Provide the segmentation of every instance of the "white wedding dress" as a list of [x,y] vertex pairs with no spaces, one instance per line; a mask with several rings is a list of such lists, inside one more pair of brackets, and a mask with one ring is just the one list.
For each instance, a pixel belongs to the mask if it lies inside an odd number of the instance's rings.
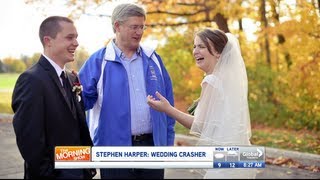
[[[245,67],[237,38],[227,32],[228,41],[214,69],[213,73],[206,76],[201,83],[202,89],[200,100],[196,109],[194,121],[190,130],[190,133],[199,137],[198,146],[239,146],[243,145],[246,146],[250,145],[251,130],[247,96],[248,90],[248,81]],[[255,179],[256,169],[249,169],[243,168],[233,169],[229,168],[227,169],[206,169],[199,171],[203,173],[205,179]]]

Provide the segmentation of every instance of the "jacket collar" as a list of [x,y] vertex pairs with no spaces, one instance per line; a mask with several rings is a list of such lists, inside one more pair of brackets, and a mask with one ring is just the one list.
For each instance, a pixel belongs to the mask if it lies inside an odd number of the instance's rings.
[[[109,41],[109,42],[106,47],[106,51],[105,53],[104,60],[115,61],[116,53],[113,47],[112,42],[113,41]],[[141,47],[142,53],[144,53],[148,58],[152,58],[151,57],[155,51],[156,50],[142,45],[139,47]]]

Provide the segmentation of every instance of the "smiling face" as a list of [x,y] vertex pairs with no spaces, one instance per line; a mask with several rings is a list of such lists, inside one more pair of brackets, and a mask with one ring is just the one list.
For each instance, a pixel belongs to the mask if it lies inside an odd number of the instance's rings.
[[[196,61],[196,65],[207,74],[211,74],[213,71],[214,67],[218,60],[219,55],[211,44],[209,44],[209,47],[206,46],[199,36],[196,36],[194,40],[194,42],[193,55]],[[211,48],[211,52],[213,52],[213,54],[211,54],[208,48],[210,48]]]
[[62,21],[58,23],[60,24],[61,30],[57,33],[55,37],[46,36],[44,37],[45,47],[45,54],[54,61],[62,68],[66,63],[74,61],[75,51],[79,44],[78,43],[77,39],[78,35],[77,31],[75,27],[72,23]]
[[126,50],[132,51],[136,51],[142,38],[142,36],[144,32],[145,22],[145,18],[142,16],[133,16],[128,18],[126,21],[122,22],[116,22],[115,25],[116,33],[117,39],[116,37],[116,42],[120,49],[124,51],[128,51]]

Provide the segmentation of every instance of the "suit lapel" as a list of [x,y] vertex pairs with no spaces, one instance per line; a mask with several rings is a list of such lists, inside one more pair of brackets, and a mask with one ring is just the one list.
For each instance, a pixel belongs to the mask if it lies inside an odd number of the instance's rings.
[[[39,62],[44,69],[48,72],[49,76],[52,80],[63,97],[65,102],[67,103],[69,109],[72,113],[75,119],[76,119],[76,114],[72,109],[72,107],[69,100],[68,99],[65,91],[57,74],[55,70],[49,62],[45,57],[41,55]],[[69,81],[70,83],[70,79],[68,73],[65,74],[67,75]]]

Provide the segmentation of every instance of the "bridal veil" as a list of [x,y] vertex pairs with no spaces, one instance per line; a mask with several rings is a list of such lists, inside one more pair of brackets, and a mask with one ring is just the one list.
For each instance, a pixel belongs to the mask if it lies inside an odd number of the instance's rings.
[[247,96],[248,90],[248,83],[246,69],[241,53],[239,43],[236,37],[230,33],[226,33],[228,41],[220,56],[212,74],[206,75],[201,84],[202,88],[202,91],[199,103],[195,111],[195,118],[189,133],[199,136],[198,146],[223,145],[250,145],[251,130]]
[[[248,83],[246,69],[241,53],[239,43],[236,37],[230,33],[226,33],[228,41],[222,52],[214,69],[212,74],[206,75],[201,84],[202,88],[201,97],[195,112],[194,121],[190,130],[190,134],[194,134],[199,137],[198,146],[233,146],[250,145],[251,130],[250,119],[247,96],[248,92]],[[197,169],[196,171],[205,176],[204,179],[253,179],[256,175],[256,169],[249,169],[237,168],[235,169]]]

